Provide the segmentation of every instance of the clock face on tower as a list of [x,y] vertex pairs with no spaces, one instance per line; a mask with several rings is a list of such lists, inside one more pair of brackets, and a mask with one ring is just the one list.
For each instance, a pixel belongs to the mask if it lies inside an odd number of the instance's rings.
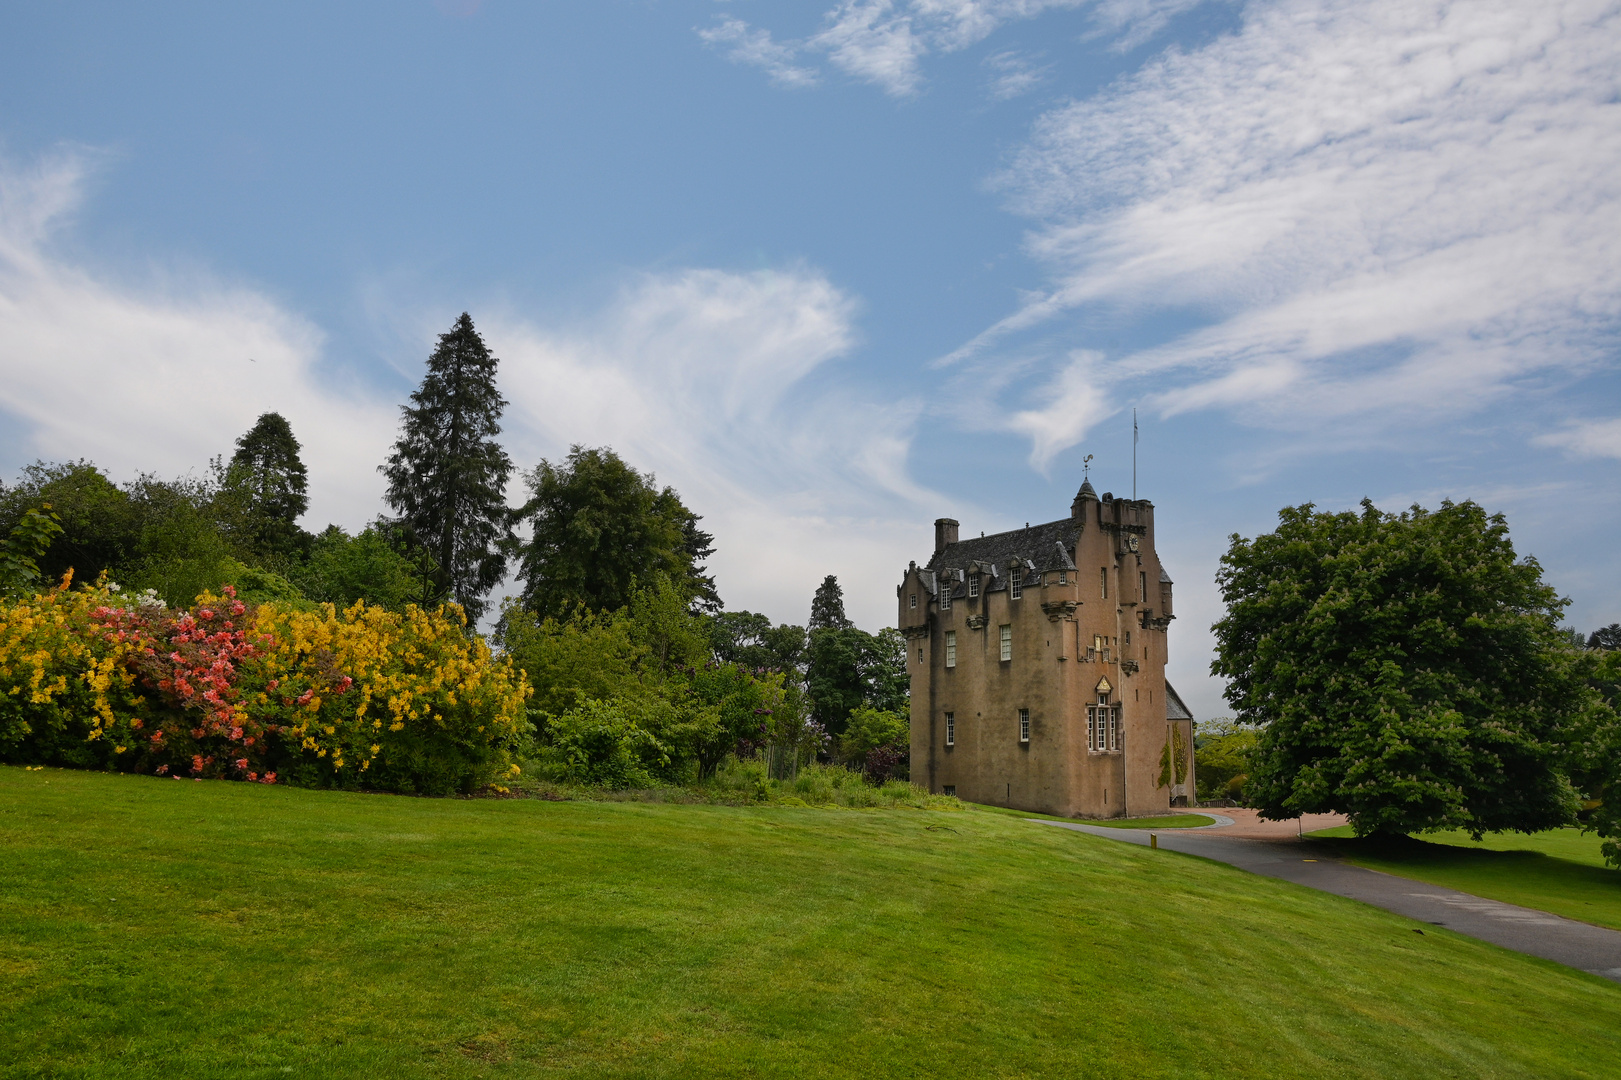
[[1127,538],[1127,546],[1130,551],[1134,553],[1138,552],[1139,548],[1139,540],[1137,536],[1132,535]]

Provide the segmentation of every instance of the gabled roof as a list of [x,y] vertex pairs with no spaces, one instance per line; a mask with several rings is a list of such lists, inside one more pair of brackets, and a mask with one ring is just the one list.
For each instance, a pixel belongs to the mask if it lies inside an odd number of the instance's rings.
[[1192,720],[1194,716],[1171,685],[1167,680],[1165,684],[1166,720]]
[[996,574],[985,581],[986,592],[1005,588],[1010,566],[1016,571],[1022,566],[1026,573],[1050,570],[1075,570],[1071,554],[1083,524],[1074,518],[1065,518],[1056,521],[1002,533],[962,540],[947,546],[930,559],[927,568],[934,571],[955,570],[966,572],[976,563],[996,567]]

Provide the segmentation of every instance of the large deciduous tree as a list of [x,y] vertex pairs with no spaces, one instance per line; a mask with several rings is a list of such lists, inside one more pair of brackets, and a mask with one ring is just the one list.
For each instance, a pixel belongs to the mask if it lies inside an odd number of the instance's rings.
[[649,587],[662,576],[695,610],[719,607],[711,579],[703,573],[702,559],[712,552],[712,537],[696,527],[701,518],[686,507],[672,487],[659,488],[652,473],[642,474],[609,449],[574,446],[563,463],[542,462],[524,477],[531,497],[519,513],[532,524],[532,537],[519,548],[523,606],[542,615],[561,616],[579,606],[594,611],[615,610],[628,604],[639,589]]
[[463,607],[471,623],[483,615],[487,593],[504,577],[510,514],[503,495],[513,464],[495,438],[501,431],[499,420],[506,403],[495,386],[498,359],[493,357],[465,311],[447,333],[442,334],[427,364],[427,375],[402,411],[402,431],[387,462],[379,468],[388,480],[386,499],[416,547],[432,560],[427,573],[439,598],[452,598]]
[[1558,628],[1565,603],[1543,580],[1535,559],[1517,559],[1502,515],[1489,516],[1473,501],[1388,515],[1364,500],[1361,512],[1319,513],[1310,504],[1282,510],[1277,530],[1248,541],[1234,535],[1217,576],[1228,614],[1214,626],[1218,648],[1212,671],[1231,680],[1226,692],[1239,720],[1261,728],[1245,798],[1271,819],[1335,810],[1347,813],[1359,835],[1454,827],[1473,832],[1545,829],[1572,821],[1577,799],[1563,769],[1571,741],[1593,704]]

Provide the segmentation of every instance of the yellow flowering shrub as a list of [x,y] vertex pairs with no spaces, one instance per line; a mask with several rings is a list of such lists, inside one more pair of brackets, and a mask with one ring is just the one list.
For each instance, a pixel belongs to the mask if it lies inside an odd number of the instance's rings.
[[429,793],[467,791],[517,771],[511,757],[530,730],[524,703],[530,692],[525,676],[505,658],[495,658],[483,638],[467,635],[459,608],[428,612],[410,605],[402,614],[358,602],[341,612],[329,603],[312,612],[269,602],[257,608],[255,634],[274,643],[244,665],[244,683],[258,688],[244,698],[246,709],[279,736],[298,762],[287,766],[289,779],[300,784],[351,786]]
[[115,599],[105,583],[70,591],[70,573],[58,588],[0,603],[0,760],[46,761],[78,767],[105,767],[133,746],[148,705],[127,662],[135,645],[107,635],[94,614]]

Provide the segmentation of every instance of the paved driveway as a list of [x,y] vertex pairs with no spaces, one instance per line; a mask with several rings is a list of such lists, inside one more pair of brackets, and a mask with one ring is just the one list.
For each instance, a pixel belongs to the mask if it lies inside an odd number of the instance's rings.
[[1151,835],[1157,836],[1160,848],[1219,861],[1263,876],[1274,877],[1371,904],[1427,924],[1436,925],[1513,950],[1552,960],[1621,983],[1621,932],[1350,865],[1338,859],[1320,845],[1293,838],[1261,839],[1229,835],[1222,825],[1191,830],[1112,829],[1070,822],[1041,821],[1037,822],[1123,842],[1149,845]]

